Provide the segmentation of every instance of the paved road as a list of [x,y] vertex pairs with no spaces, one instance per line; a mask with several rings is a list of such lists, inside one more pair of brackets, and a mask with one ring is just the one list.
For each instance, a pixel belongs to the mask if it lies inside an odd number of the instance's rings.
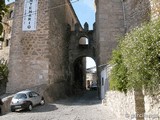
[[63,100],[60,100],[52,104],[47,104],[43,106],[40,106],[34,107],[32,111],[22,111],[11,113],[11,112],[5,115],[1,116],[0,115],[0,120],[118,120],[110,111],[106,109],[106,107],[102,105],[100,99],[99,101],[97,97],[95,97],[96,92],[94,91],[89,91],[84,94],[75,96],[74,97]]

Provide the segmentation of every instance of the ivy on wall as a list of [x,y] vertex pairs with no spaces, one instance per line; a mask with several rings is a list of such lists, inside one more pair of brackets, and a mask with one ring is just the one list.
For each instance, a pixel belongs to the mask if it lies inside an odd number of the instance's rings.
[[133,29],[130,33],[126,34],[126,36],[120,40],[117,49],[113,51],[112,58],[110,62],[110,63],[113,67],[111,71],[110,78],[110,89],[115,90],[117,90],[125,92],[128,90],[133,88],[138,89],[142,89],[143,86],[146,90],[147,90],[151,91],[156,90],[159,88],[160,80],[160,20],[157,20],[152,22],[143,24],[141,27]]

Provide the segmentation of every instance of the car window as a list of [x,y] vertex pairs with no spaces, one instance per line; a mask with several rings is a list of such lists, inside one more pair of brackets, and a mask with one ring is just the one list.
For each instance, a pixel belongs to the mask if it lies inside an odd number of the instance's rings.
[[16,99],[27,99],[27,95],[23,93],[18,93],[20,94],[17,94],[13,97]]
[[34,92],[32,92],[33,97],[35,97],[39,96],[39,94]]
[[33,96],[31,92],[29,94],[29,98],[32,98]]

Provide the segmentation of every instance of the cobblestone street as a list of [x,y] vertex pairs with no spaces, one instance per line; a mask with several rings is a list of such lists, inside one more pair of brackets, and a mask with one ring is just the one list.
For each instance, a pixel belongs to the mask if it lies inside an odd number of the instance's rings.
[[106,107],[102,105],[100,100],[96,97],[96,91],[89,91],[83,95],[77,96],[63,100],[60,100],[54,103],[43,105],[45,106],[38,106],[34,107],[32,111],[22,111],[10,113],[6,114],[7,115],[0,116],[0,120],[117,120],[115,116],[110,111],[106,109]]

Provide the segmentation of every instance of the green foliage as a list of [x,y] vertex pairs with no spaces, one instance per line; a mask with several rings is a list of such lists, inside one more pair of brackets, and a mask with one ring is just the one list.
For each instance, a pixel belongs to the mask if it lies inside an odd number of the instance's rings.
[[113,54],[111,62],[112,66],[115,65],[111,71],[110,80],[110,85],[111,89],[114,89],[122,91],[127,90],[133,88],[138,89],[142,89],[142,87],[145,87],[145,89],[150,90],[155,90],[159,88],[160,80],[160,20],[156,20],[158,21],[151,22],[147,24],[143,24],[140,28],[136,28],[126,35],[119,43],[118,49],[113,52]]
[[126,87],[127,88],[126,84],[127,86],[127,78],[126,73],[127,75],[127,70],[123,62],[122,54],[120,48],[116,49],[118,50],[113,51],[113,55],[111,63],[113,67],[112,70],[110,78],[111,79],[110,83],[110,87],[112,90],[116,90],[120,91],[125,92],[127,91]]
[[[5,4],[5,1],[4,0],[0,0],[0,37],[2,35],[3,29],[3,24],[2,20],[5,14],[8,10],[8,9]],[[0,40],[2,40],[1,38]]]
[[7,60],[6,62],[3,58],[1,61],[0,59],[0,84],[6,84],[8,81],[8,76],[9,70],[8,69]]

